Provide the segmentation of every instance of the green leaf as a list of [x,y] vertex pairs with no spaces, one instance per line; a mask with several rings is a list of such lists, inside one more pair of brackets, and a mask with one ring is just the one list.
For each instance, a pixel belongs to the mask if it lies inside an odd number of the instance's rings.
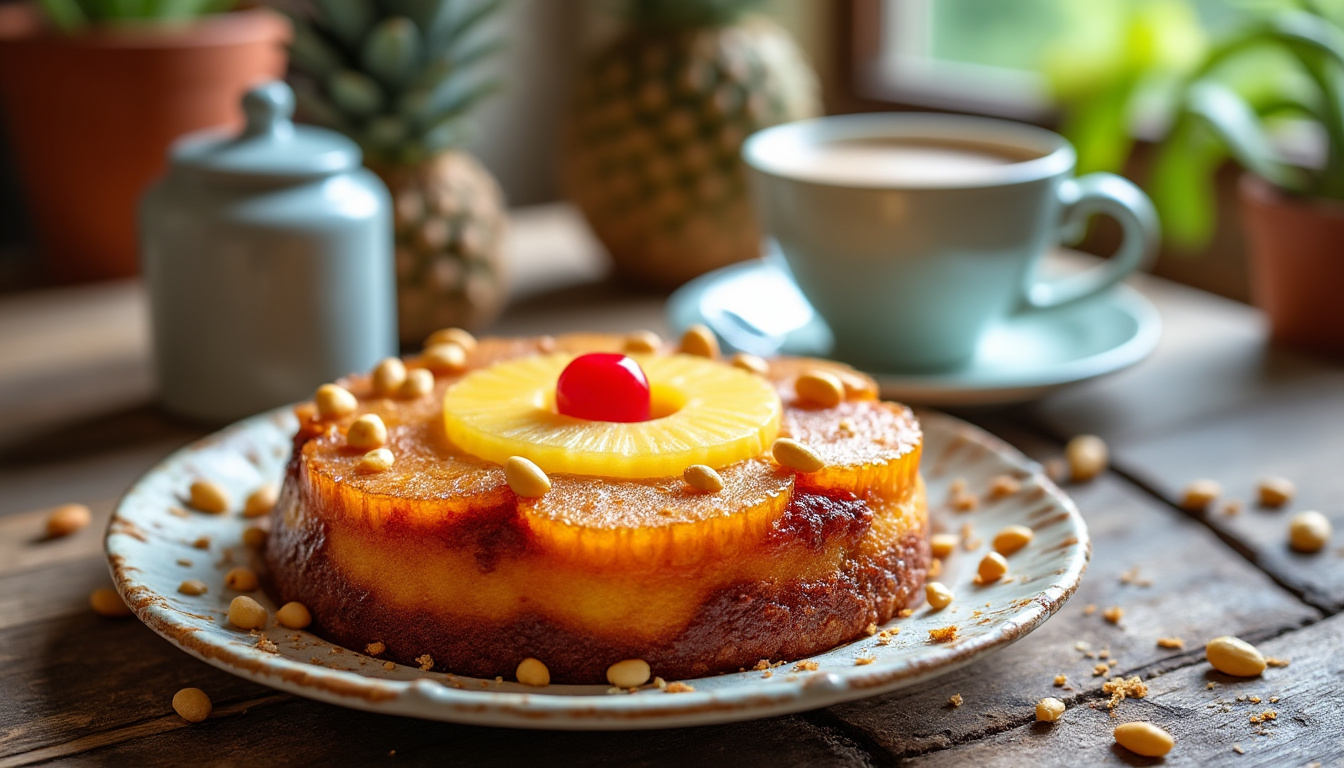
[[341,54],[304,20],[291,17],[293,32],[290,48],[291,61],[294,67],[320,80],[325,80],[343,66]]
[[491,79],[460,89],[421,117],[421,124],[431,126],[450,120],[459,118],[486,98],[503,89],[501,80]]
[[362,73],[347,69],[334,72],[326,82],[327,90],[335,106],[342,112],[359,117],[369,117],[382,110],[385,102],[383,92],[373,79]]
[[499,12],[504,7],[504,0],[485,0],[458,17],[447,16],[437,28],[430,29],[427,48],[431,56],[441,55],[462,41],[485,21]]
[[41,6],[45,14],[52,24],[62,31],[68,33],[73,32],[89,24],[89,19],[75,0],[41,0]]
[[378,15],[372,0],[314,0],[318,8],[321,20],[338,40],[353,49],[358,50],[366,31]]
[[389,15],[397,15],[409,17],[416,25],[418,29],[429,33],[437,28],[446,21],[453,4],[442,0],[382,0],[381,5]]
[[1181,114],[1164,144],[1160,146],[1150,172],[1147,187],[1161,220],[1164,237],[1170,244],[1183,249],[1197,249],[1206,245],[1214,230],[1217,202],[1214,178],[1218,168],[1226,158],[1226,153],[1212,137],[1198,128],[1192,116]]
[[1133,144],[1129,123],[1129,105],[1136,87],[1134,78],[1121,78],[1107,87],[1075,102],[1067,114],[1061,131],[1075,146],[1078,154],[1077,171],[1081,174],[1099,171],[1120,172]]
[[369,146],[382,150],[388,150],[395,149],[405,141],[409,133],[409,129],[405,122],[395,115],[380,115],[369,121],[364,130],[365,142]]
[[1285,189],[1301,190],[1306,184],[1306,178],[1300,171],[1279,161],[1259,121],[1258,115],[1244,99],[1229,87],[1209,80],[1195,84],[1189,91],[1188,112],[1214,132],[1238,162],[1246,169]]
[[421,58],[420,35],[413,21],[405,17],[391,17],[380,22],[369,34],[365,41],[362,53],[362,62],[365,70],[390,87],[397,88],[416,70]]

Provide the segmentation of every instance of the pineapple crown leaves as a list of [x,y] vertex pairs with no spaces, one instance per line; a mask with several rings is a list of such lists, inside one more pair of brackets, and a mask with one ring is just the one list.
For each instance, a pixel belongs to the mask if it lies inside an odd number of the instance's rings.
[[725,25],[736,20],[752,7],[760,5],[764,0],[624,0],[621,4],[621,14],[637,26],[655,28],[665,28],[715,26]]
[[290,50],[299,112],[308,120],[348,134],[360,144],[372,165],[416,164],[463,141],[462,118],[481,101],[501,88],[498,80],[475,76],[476,67],[502,47],[502,40],[482,33],[483,24],[496,15],[506,0],[313,0],[313,13],[293,16],[294,34]]

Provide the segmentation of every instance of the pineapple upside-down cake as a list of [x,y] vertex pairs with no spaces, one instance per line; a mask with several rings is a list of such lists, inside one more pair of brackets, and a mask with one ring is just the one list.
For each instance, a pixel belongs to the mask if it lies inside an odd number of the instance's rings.
[[352,648],[381,650],[384,658],[466,676],[536,678],[519,664],[554,682],[602,683],[616,662],[641,659],[657,677],[687,678],[813,654],[859,636],[918,600],[930,559],[924,486],[918,472],[922,432],[909,408],[878,400],[874,381],[838,363],[806,359],[719,358],[711,337],[694,328],[678,347],[641,334],[480,340],[454,329],[436,334],[422,354],[322,387],[314,401],[297,407],[300,425],[266,551],[269,583],[280,599],[305,603],[321,635]]

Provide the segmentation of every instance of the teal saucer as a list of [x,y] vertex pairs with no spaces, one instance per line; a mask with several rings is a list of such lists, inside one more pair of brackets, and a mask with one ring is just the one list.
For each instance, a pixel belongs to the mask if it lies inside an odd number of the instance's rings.
[[[1001,404],[1035,399],[1066,386],[1118,371],[1140,362],[1155,348],[1161,333],[1161,321],[1155,306],[1135,290],[1123,285],[1084,303],[1049,311],[1010,317],[987,333],[972,360],[960,369],[935,373],[904,374],[895,372],[867,371],[878,380],[884,397],[912,403],[943,406]],[[788,271],[769,256],[763,260],[744,262],[703,275],[680,288],[667,300],[668,325],[678,334],[692,324],[703,323],[715,331],[725,349],[769,356],[775,354],[828,357],[834,340],[828,327],[799,291]]]

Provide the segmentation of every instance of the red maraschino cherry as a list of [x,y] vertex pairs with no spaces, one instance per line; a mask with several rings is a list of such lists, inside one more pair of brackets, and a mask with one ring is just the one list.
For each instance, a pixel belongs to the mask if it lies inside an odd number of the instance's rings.
[[556,406],[560,414],[587,420],[615,422],[640,422],[650,419],[650,387],[645,374],[636,361],[625,355],[614,353],[588,353],[575,358],[560,374],[556,388]]

